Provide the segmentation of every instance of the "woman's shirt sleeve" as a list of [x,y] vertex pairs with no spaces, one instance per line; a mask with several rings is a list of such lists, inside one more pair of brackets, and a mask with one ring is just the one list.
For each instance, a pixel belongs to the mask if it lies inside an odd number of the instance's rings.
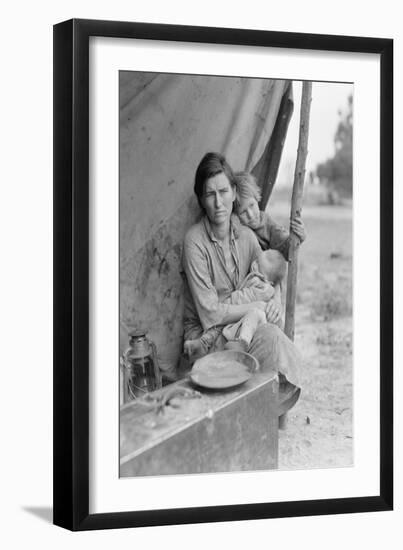
[[211,261],[205,249],[187,235],[185,239],[183,253],[183,266],[190,292],[202,326],[204,331],[212,327],[222,324],[230,306],[219,301],[217,292],[213,284],[211,276]]

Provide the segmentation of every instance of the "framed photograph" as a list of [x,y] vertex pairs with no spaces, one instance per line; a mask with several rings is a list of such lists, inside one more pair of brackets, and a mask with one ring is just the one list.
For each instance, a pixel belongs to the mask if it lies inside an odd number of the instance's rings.
[[393,40],[385,39],[72,19],[54,26],[54,524],[73,530],[81,530],[392,510],[393,494]]

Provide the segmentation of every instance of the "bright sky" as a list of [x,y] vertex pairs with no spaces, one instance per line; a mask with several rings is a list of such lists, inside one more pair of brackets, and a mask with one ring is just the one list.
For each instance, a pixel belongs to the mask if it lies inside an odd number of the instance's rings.
[[[312,100],[311,107],[307,163],[306,168],[307,172],[315,168],[318,163],[322,162],[332,155],[334,151],[334,145],[333,141],[338,122],[338,110],[346,110],[348,94],[353,93],[353,85],[349,84],[314,82],[312,88]],[[293,178],[298,144],[299,124],[302,84],[299,80],[293,82],[294,109],[284,146],[277,182],[281,185]]]

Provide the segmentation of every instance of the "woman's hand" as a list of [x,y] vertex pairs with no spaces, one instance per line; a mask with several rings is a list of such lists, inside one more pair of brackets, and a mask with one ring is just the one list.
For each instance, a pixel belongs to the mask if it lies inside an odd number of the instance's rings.
[[264,312],[266,312],[267,305],[267,301],[255,301],[250,303],[249,307],[255,308],[260,310]]
[[290,225],[292,232],[299,238],[300,242],[301,243],[305,241],[306,237],[306,232],[305,227],[300,215],[296,215],[296,217],[291,220]]
[[266,305],[265,314],[266,312],[266,318],[267,322],[275,324],[281,319],[281,310],[277,302],[272,299]]

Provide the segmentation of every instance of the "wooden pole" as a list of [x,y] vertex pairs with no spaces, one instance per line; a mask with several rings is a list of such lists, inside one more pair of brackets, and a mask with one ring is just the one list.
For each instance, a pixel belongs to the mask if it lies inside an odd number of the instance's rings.
[[[294,219],[297,214],[301,214],[304,181],[305,177],[305,168],[308,149],[309,120],[312,90],[312,82],[303,82],[301,104],[299,138],[292,196],[290,220]],[[290,239],[289,260],[287,284],[285,325],[284,332],[292,341],[294,340],[295,324],[295,309],[297,278],[298,264],[299,238],[290,229]]]

